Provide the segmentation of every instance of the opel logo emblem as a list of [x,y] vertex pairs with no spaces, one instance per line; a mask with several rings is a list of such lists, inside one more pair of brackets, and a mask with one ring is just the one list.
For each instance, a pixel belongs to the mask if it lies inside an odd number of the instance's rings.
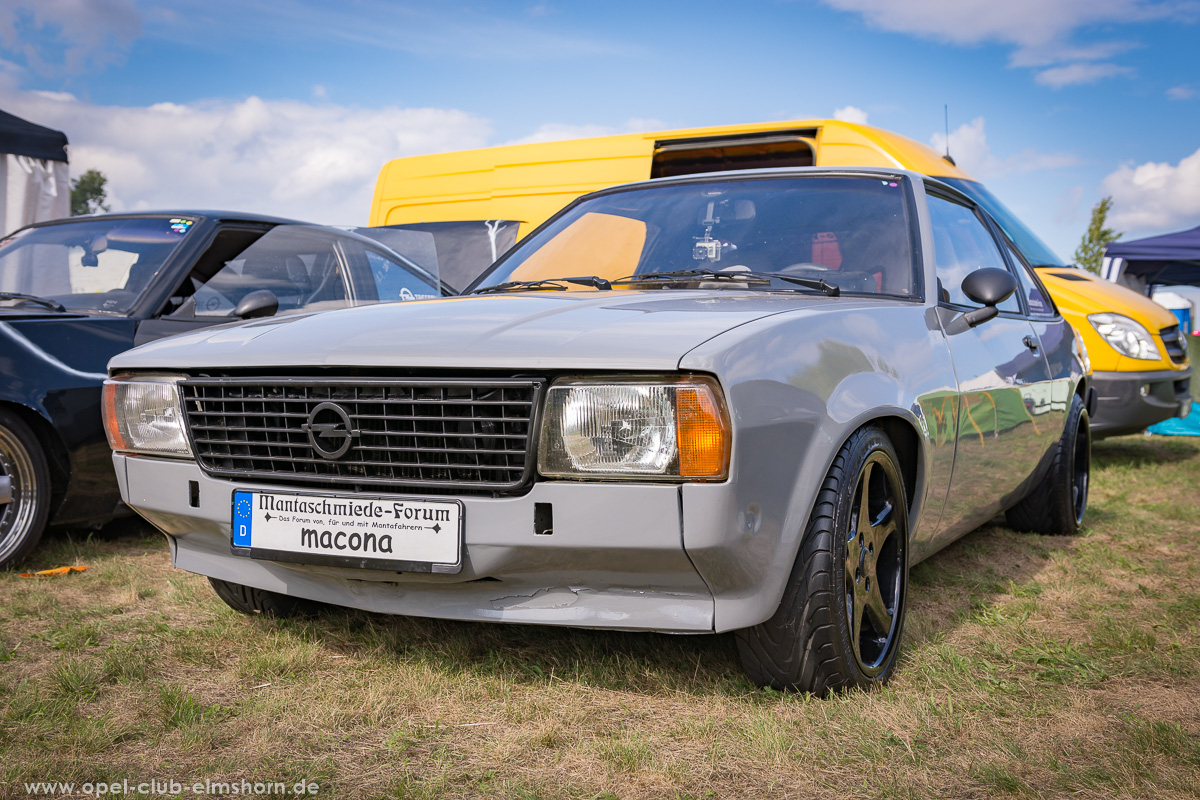
[[316,406],[309,414],[306,422],[301,425],[301,429],[307,433],[309,441],[315,451],[324,458],[332,460],[340,458],[349,450],[353,439],[359,437],[360,432],[353,429],[349,415],[343,407],[335,403],[323,402]]

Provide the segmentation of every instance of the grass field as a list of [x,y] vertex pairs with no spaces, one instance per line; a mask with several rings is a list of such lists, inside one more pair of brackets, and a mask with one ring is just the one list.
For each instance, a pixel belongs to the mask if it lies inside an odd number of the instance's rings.
[[317,783],[320,796],[383,798],[685,798],[1200,797],[1200,441],[1129,436],[1096,444],[1090,522],[1082,536],[1067,538],[1017,534],[994,522],[913,569],[903,663],[886,691],[822,699],[758,690],[742,677],[730,636],[681,637],[443,622],[339,612],[302,622],[246,618],[224,607],[201,578],[171,569],[163,538],[134,521],[113,525],[98,535],[52,535],[26,569],[85,563],[90,571],[37,582],[0,572],[0,796],[26,797],[25,782],[95,782],[202,781]]

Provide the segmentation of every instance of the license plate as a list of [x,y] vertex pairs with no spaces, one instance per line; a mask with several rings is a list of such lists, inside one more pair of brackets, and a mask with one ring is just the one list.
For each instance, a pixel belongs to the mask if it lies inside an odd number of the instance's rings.
[[237,490],[233,493],[232,528],[232,549],[235,554],[269,560],[413,572],[456,573],[461,571],[463,505],[459,501],[305,493],[280,493]]

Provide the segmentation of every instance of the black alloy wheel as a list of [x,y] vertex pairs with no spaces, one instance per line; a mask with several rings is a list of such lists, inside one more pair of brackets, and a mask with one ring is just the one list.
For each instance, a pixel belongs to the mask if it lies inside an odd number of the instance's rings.
[[1072,506],[1074,513],[1076,529],[1081,528],[1087,508],[1089,489],[1091,448],[1090,424],[1085,410],[1076,420],[1077,429],[1075,433],[1072,482]]
[[760,624],[737,632],[736,639],[744,670],[755,683],[777,689],[810,692],[820,696],[854,687],[869,688],[885,683],[895,671],[902,633],[908,582],[908,506],[899,460],[888,436],[880,428],[869,425],[853,433],[836,456],[818,492],[787,586],[774,616]]

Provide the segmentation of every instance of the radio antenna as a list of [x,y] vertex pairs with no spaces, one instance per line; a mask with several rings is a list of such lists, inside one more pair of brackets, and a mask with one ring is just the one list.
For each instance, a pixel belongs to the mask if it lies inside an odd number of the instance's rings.
[[950,154],[949,143],[948,108],[948,104],[944,104],[945,143],[945,154],[943,158],[952,165],[956,166],[956,162]]

